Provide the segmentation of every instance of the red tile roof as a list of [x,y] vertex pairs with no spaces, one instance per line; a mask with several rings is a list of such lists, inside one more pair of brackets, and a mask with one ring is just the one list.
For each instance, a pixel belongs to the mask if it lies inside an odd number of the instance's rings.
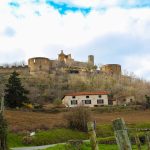
[[65,94],[65,96],[74,96],[87,95],[106,95],[110,94],[110,92],[104,91],[99,91],[97,92],[79,92],[73,93]]

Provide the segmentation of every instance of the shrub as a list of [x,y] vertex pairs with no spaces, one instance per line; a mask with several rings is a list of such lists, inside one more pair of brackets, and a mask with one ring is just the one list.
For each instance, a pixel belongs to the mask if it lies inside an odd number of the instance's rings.
[[68,123],[69,128],[74,129],[75,129],[86,132],[87,130],[87,122],[91,120],[91,115],[89,109],[82,106],[78,106],[80,107],[71,108],[70,112],[68,112],[68,113],[65,117]]
[[33,141],[33,137],[27,136],[25,136],[25,138],[24,136],[22,140],[23,144],[27,145],[31,145]]

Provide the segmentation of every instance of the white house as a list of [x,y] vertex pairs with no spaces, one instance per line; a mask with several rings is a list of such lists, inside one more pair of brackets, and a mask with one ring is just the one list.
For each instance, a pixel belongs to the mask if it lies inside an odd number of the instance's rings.
[[64,95],[63,99],[62,97],[62,102],[66,107],[70,107],[83,106],[92,107],[101,106],[108,105],[108,96],[109,92],[104,91],[101,91],[97,92],[82,92],[72,93]]

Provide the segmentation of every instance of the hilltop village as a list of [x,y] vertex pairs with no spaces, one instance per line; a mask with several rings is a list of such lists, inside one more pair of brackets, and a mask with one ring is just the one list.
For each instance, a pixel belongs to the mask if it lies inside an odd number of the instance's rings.
[[0,66],[0,73],[10,73],[14,71],[14,70],[21,74],[28,74],[36,76],[37,75],[43,75],[54,74],[59,71],[60,72],[71,74],[84,74],[92,72],[101,73],[99,72],[104,73],[110,75],[121,75],[121,66],[118,64],[108,64],[104,65],[99,68],[96,68],[98,67],[94,65],[94,56],[89,54],[87,62],[77,61],[72,58],[71,54],[65,55],[62,49],[59,55],[58,53],[58,58],[55,60],[50,60],[49,58],[41,57],[36,57],[28,59],[28,63],[27,65],[13,66]]
[[[34,102],[42,103],[47,102],[53,102],[61,99],[64,95],[73,93],[73,96],[76,92],[80,95],[82,94],[79,92],[90,92],[94,93],[99,91],[105,91],[113,95],[113,100],[112,98],[111,104],[121,104],[126,103],[135,102],[135,100],[140,102],[145,100],[145,95],[149,95],[149,83],[134,76],[133,75],[123,74],[122,73],[121,65],[117,64],[107,64],[103,65],[98,68],[95,64],[93,55],[89,55],[86,62],[78,61],[74,60],[71,54],[65,54],[62,49],[55,60],[43,57],[39,57],[29,58],[27,65],[19,65],[9,66],[11,65],[0,66],[0,76],[1,74],[0,83],[1,88],[6,84],[11,73],[14,71],[18,72],[22,81],[23,85],[30,91],[29,96],[30,100]],[[144,88],[138,88],[142,86]],[[144,91],[141,89],[145,89]]]

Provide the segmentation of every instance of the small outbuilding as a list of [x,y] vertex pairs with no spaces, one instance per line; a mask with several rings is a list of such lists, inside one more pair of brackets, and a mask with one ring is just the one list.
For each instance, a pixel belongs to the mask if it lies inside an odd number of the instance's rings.
[[97,92],[81,92],[71,93],[64,95],[64,97],[62,99],[62,103],[67,107],[85,106],[90,107],[94,107],[108,105],[109,103],[108,96],[110,93],[106,91],[101,91]]
[[115,104],[118,105],[126,105],[135,103],[135,101],[136,101],[134,96],[122,96],[118,97],[115,101]]

